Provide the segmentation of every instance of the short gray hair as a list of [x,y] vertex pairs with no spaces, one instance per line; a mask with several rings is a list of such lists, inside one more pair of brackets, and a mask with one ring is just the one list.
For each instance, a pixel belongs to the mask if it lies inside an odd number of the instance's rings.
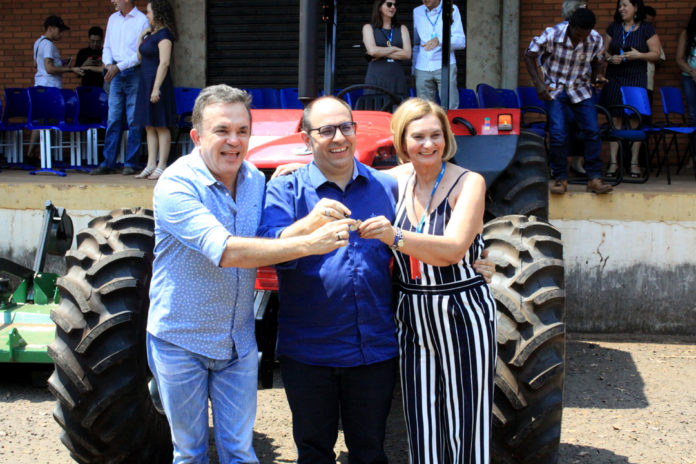
[[192,125],[197,131],[201,132],[202,116],[203,112],[206,107],[212,104],[222,104],[243,103],[249,115],[251,122],[251,114],[250,110],[251,100],[250,96],[246,91],[223,84],[219,84],[204,88],[196,99],[194,105],[192,116]]
[[574,12],[583,5],[587,5],[588,2],[584,0],[564,0],[562,6],[562,16],[566,21],[570,19]]

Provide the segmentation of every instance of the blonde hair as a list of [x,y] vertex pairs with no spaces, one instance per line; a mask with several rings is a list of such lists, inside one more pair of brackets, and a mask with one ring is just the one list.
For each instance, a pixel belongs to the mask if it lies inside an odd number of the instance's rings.
[[405,139],[406,131],[410,123],[420,119],[428,115],[433,114],[438,118],[445,136],[445,147],[441,160],[446,161],[454,157],[457,150],[456,141],[445,112],[440,106],[430,101],[419,98],[410,98],[402,103],[397,109],[394,114],[391,121],[391,130],[393,137],[394,147],[398,156],[402,163],[408,162],[409,158],[405,149]]

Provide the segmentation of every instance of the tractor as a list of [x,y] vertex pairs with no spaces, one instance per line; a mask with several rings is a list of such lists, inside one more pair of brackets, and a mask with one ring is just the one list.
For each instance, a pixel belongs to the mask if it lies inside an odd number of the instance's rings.
[[[482,174],[488,183],[483,237],[497,268],[491,286],[497,304],[498,354],[495,387],[492,457],[494,463],[557,463],[560,440],[565,364],[565,304],[562,242],[560,232],[548,223],[548,173],[543,138],[521,128],[519,109],[449,110],[448,116],[459,147],[453,162]],[[67,252],[68,272],[57,281],[62,299],[51,315],[56,324],[56,337],[48,350],[56,365],[48,384],[58,401],[53,415],[63,429],[61,439],[78,462],[171,463],[171,443],[166,417],[160,412],[145,354],[145,332],[154,243],[154,221],[152,211],[137,207],[117,210],[92,220],[77,236],[77,249]],[[252,138],[247,159],[269,175],[280,164],[312,159],[300,135],[301,110],[252,110]],[[353,113],[358,129],[356,159],[379,169],[394,166],[397,161],[391,138],[389,109],[398,104],[398,98],[381,89],[378,109],[357,110]],[[261,268],[257,273],[255,306],[257,339],[260,352],[259,386],[272,385],[278,305],[276,275],[272,268]],[[311,25],[316,20],[317,0],[301,1],[300,94],[307,101],[316,96],[314,64],[308,50],[316,50]],[[325,92],[330,94],[332,65],[325,68]],[[327,26],[326,56],[331,56],[331,37],[336,31]],[[365,84],[343,89],[348,92]]]
[[[0,258],[0,272],[9,276],[0,278],[0,313],[3,317],[3,322],[0,328],[0,363],[16,363],[49,364],[53,362],[48,353],[48,345],[55,337],[55,326],[50,317],[50,312],[57,307],[60,297],[56,286],[57,274],[43,271],[47,254],[63,256],[72,245],[73,237],[72,219],[63,208],[57,208],[48,200],[45,205],[42,227],[33,267],[29,268],[4,258]],[[19,282],[12,290],[13,281]]]

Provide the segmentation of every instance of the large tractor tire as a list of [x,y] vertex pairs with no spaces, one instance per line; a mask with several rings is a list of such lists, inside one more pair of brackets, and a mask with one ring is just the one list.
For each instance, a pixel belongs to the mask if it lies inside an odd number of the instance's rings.
[[487,192],[485,221],[512,214],[532,215],[544,221],[548,221],[548,183],[549,177],[545,152],[544,139],[533,133],[522,129],[518,141],[517,150],[512,161],[489,188]]
[[56,369],[49,380],[49,387],[58,400],[53,416],[63,429],[61,440],[70,451],[73,458],[80,463],[159,463],[172,462],[172,447],[166,418],[155,409],[147,386],[151,377],[146,358],[146,323],[149,304],[148,292],[151,275],[154,241],[154,221],[152,211],[137,208],[112,211],[109,215],[92,220],[77,236],[78,248],[66,255],[68,270],[57,282],[61,295],[61,304],[50,314],[56,325],[56,340],[48,347]]
[[565,298],[561,234],[554,227],[533,217],[517,215],[495,219],[484,226],[484,237],[490,258],[496,263],[497,271],[490,286],[497,304],[497,332],[498,354],[495,384],[493,440],[493,462],[497,464],[551,464],[557,462],[560,441],[565,363]]

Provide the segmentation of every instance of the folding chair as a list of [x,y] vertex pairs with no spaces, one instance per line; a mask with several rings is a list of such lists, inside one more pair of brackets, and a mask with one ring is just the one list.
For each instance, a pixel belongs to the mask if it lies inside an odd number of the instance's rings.
[[108,96],[102,87],[77,87],[76,90],[79,104],[78,119],[79,123],[86,127],[87,141],[86,159],[88,166],[98,166],[98,129],[106,130],[108,118]]
[[[679,174],[684,165],[687,158],[690,155],[693,165],[696,166],[696,150],[694,146],[694,134],[696,131],[696,127],[692,126],[688,126],[681,89],[677,87],[670,87],[666,86],[660,88],[666,124],[665,130],[665,156],[665,160],[672,146],[676,148],[678,164],[676,173]],[[677,135],[686,135],[688,139],[687,147],[681,155],[679,152],[678,139]],[[678,115],[682,121],[674,122],[670,119],[670,115]],[[666,135],[672,135],[669,145],[666,142]],[[666,171],[669,172],[669,167],[666,165]],[[696,167],[693,172],[696,178]]]
[[29,98],[27,89],[23,88],[5,88],[4,93],[5,103],[4,110],[0,124],[0,130],[6,133],[10,143],[14,145],[14,149],[10,151],[10,156],[8,159],[8,167],[12,167],[29,170],[34,169],[34,167],[23,163],[23,132],[27,124],[29,109]]
[[[174,89],[175,96],[176,110],[178,117],[177,135],[175,139],[175,145],[179,143],[180,137],[182,133],[187,133],[191,130],[192,126],[191,116],[196,99],[202,90],[198,88],[176,87]],[[185,143],[181,143],[181,156],[186,155],[190,150],[191,138],[187,138]]]

